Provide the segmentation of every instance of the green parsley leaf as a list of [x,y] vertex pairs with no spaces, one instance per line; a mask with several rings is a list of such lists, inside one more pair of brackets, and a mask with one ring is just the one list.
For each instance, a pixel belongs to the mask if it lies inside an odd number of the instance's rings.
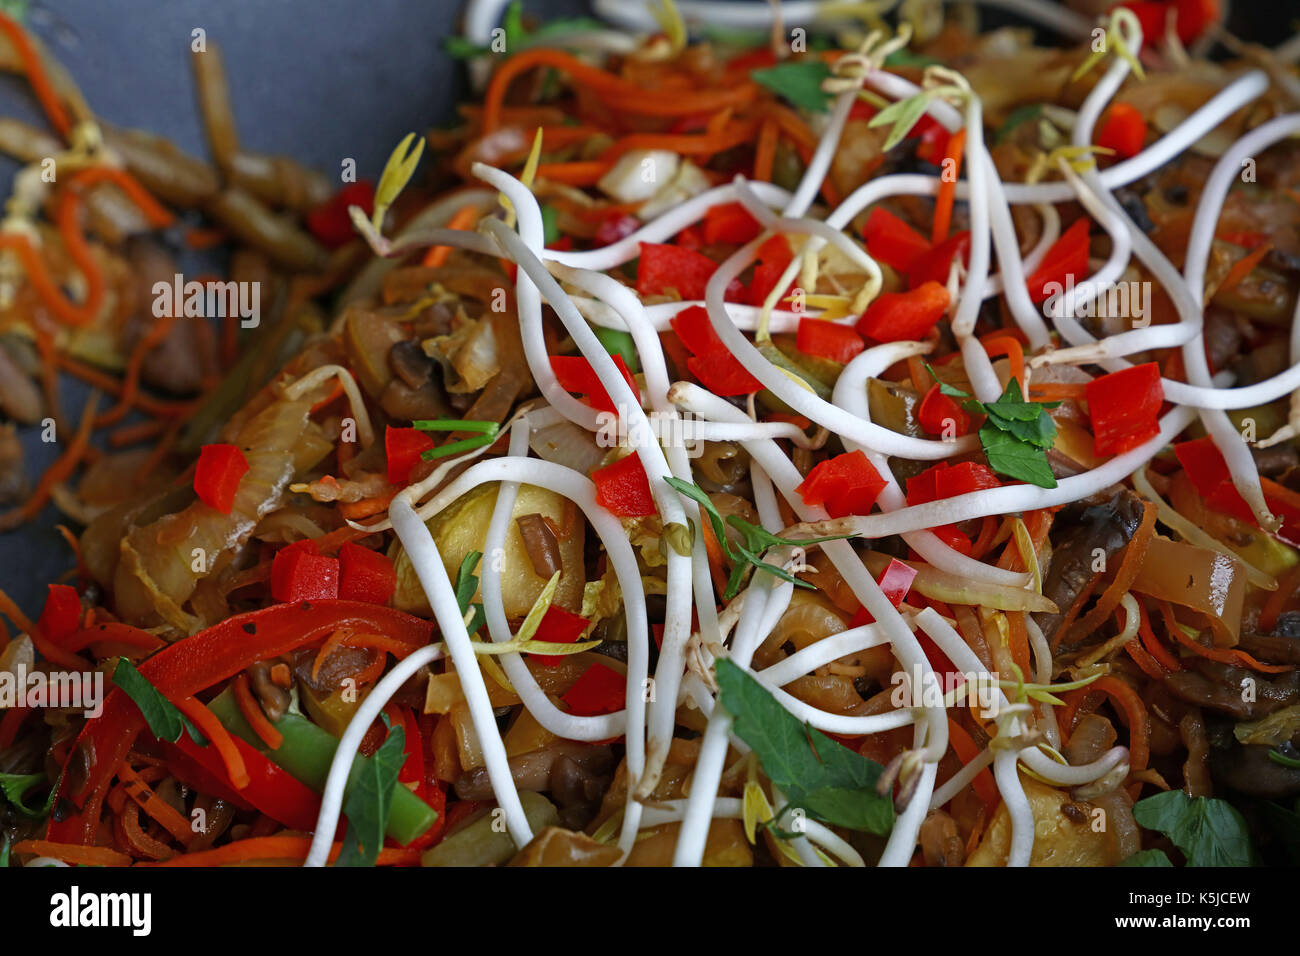
[[942,61],[935,58],[919,54],[906,49],[899,49],[887,55],[884,61],[884,67],[918,67],[922,68],[930,66],[942,65]]
[[729,659],[719,659],[714,666],[723,706],[733,715],[736,733],[753,749],[770,781],[784,791],[790,803],[786,809],[801,808],[811,817],[830,824],[883,835],[892,829],[894,813],[892,798],[878,794],[876,785],[883,768],[794,717],[757,681]]
[[831,68],[819,60],[786,61],[770,68],[753,70],[750,74],[755,81],[780,95],[795,106],[815,112],[827,112],[832,96],[821,88],[822,82],[831,76]]
[[1050,403],[1027,401],[1023,396],[1019,383],[1015,378],[1011,378],[1002,396],[995,402],[985,406],[986,410],[995,412],[1003,419],[1032,422],[1040,416],[1044,410],[1058,407],[1062,403],[1056,402]]
[[385,741],[359,772],[354,772],[349,783],[344,809],[348,822],[341,851],[335,865],[367,867],[374,865],[384,840],[399,772],[405,761],[405,737],[402,727],[394,727],[389,733]]
[[991,468],[995,471],[1011,478],[1020,480],[1045,488],[1055,488],[1057,483],[1043,450],[1020,440],[1015,436],[1000,429],[995,425],[987,423],[979,429],[978,435]]
[[134,666],[128,659],[123,657],[118,659],[112,678],[113,683],[124,691],[136,704],[154,736],[161,741],[176,742],[185,728],[186,722],[178,709],[159,692]]
[[47,782],[46,774],[42,773],[24,775],[14,774],[0,774],[0,792],[9,803],[22,815],[35,818],[47,816],[52,806],[55,788],[51,787],[47,799],[42,807],[28,807],[23,799],[30,790]]
[[1003,418],[996,406],[985,406],[988,422],[1003,431],[1013,435],[1020,440],[1044,450],[1053,446],[1057,432],[1056,426],[1050,415],[1043,412],[1030,421],[1012,418]]
[[1138,801],[1134,806],[1134,817],[1142,827],[1160,832],[1167,836],[1186,857],[1188,866],[1250,866],[1256,864],[1256,855],[1245,820],[1233,806],[1223,799],[1202,797],[1189,798],[1183,790],[1172,790]]
[[1116,865],[1123,867],[1150,867],[1169,868],[1174,866],[1167,856],[1163,851],[1156,849],[1149,849],[1136,852]]

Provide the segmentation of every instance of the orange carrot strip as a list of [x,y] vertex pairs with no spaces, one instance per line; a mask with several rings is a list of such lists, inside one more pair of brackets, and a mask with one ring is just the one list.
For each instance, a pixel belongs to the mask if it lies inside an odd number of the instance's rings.
[[[959,760],[965,765],[977,758],[979,749],[965,728],[950,717],[948,721],[949,729],[949,741]],[[976,792],[991,814],[1001,800],[991,772],[986,768],[977,773],[971,782]]]
[[250,779],[242,757],[229,733],[207,706],[192,696],[173,701],[174,705],[179,709],[216,748],[223,762],[232,784],[236,790],[242,790],[249,785]]
[[572,186],[594,186],[609,170],[613,164],[604,160],[593,160],[542,164],[537,167],[536,180],[547,180]]
[[243,716],[256,735],[272,750],[277,750],[283,744],[283,735],[270,721],[253,695],[247,675],[242,672],[235,678],[233,685],[235,699]]
[[126,866],[132,863],[131,857],[107,847],[60,843],[39,839],[22,840],[12,846],[13,852],[19,854],[30,854],[58,859],[70,864],[92,866]]
[[1272,242],[1266,242],[1235,262],[1228,272],[1219,286],[1217,292],[1224,292],[1235,288],[1259,263],[1273,249]]
[[54,486],[70,477],[87,451],[99,396],[97,392],[92,392],[88,399],[77,431],[68,447],[44,473],[29,498],[20,506],[0,515],[0,530],[11,529],[35,517],[42,510],[49,499]]
[[16,49],[32,89],[53,127],[64,140],[68,139],[72,126],[67,114],[50,80],[41,57],[27,32],[14,19],[0,13],[0,28]]
[[1272,633],[1275,628],[1277,619],[1300,588],[1300,565],[1297,565],[1280,580],[1278,588],[1270,594],[1261,611],[1258,621],[1258,628],[1261,633]]
[[1020,342],[1011,336],[999,334],[982,337],[981,342],[986,352],[991,358],[1000,355],[1007,355],[1010,365],[1010,376],[1018,382],[1023,392],[1025,380],[1025,364],[1023,348]]
[[[448,220],[447,228],[458,230],[468,230],[472,228],[479,218],[480,208],[471,204],[462,207]],[[427,251],[421,264],[426,267],[441,267],[445,264],[452,251],[452,246],[432,246]]]
[[146,813],[182,844],[187,844],[196,835],[186,817],[157,795],[140,776],[128,765],[124,764],[119,770],[118,776],[126,785],[126,792]]
[[1173,639],[1199,656],[1218,662],[1251,669],[1264,673],[1282,673],[1294,669],[1294,665],[1274,665],[1261,662],[1246,652],[1228,648],[1214,648],[1203,645],[1185,633],[1177,621],[1171,605],[1166,601],[1161,601],[1162,614],[1166,625],[1166,630]]
[[950,136],[942,165],[944,174],[941,178],[936,200],[931,243],[937,245],[948,237],[955,200],[956,185],[964,154],[966,131],[964,127]]
[[[154,865],[161,866],[203,867],[228,865],[257,861],[274,860],[301,861],[307,857],[312,840],[308,837],[284,836],[265,836],[236,841],[215,849],[180,855]],[[377,866],[418,865],[422,851],[417,849],[382,848],[377,856]],[[341,851],[342,843],[334,843],[329,858],[332,862]]]
[[779,136],[779,128],[773,119],[767,118],[762,123],[756,148],[753,174],[755,181],[766,182],[771,181],[775,158],[775,152]]
[[1154,534],[1156,514],[1155,504],[1143,501],[1143,515],[1138,526],[1123,552],[1121,563],[1111,584],[1105,589],[1094,607],[1073,626],[1076,637],[1083,637],[1095,631],[1115,609],[1138,575],[1149,544]]

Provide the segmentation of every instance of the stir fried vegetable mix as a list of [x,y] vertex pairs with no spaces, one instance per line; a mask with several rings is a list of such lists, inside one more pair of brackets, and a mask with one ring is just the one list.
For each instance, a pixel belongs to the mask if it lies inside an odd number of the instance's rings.
[[[3,65],[28,80],[50,128],[0,122],[0,148],[23,160],[0,234],[0,407],[9,423],[53,430],[60,457],[29,487],[13,424],[0,425],[0,524],[13,535],[52,502],[76,564],[37,610],[0,595],[0,678],[101,678],[100,706],[0,695],[0,825],[12,863],[407,865],[1246,865],[1295,859],[1300,771],[1300,361],[1295,330],[1300,269],[1300,49],[1250,47],[1223,31],[1217,3],[1015,4],[1055,41],[1019,27],[980,30],[967,11],[824,4],[596,3],[595,18],[538,24],[516,4],[473,3],[447,54],[464,60],[478,91],[449,125],[405,137],[373,180],[341,183],[241,146],[216,45],[193,54],[211,160],[184,155],[156,134],[111,127],[22,25],[1,16]],[[228,250],[228,276],[180,277],[176,242]],[[60,372],[93,388],[80,417],[61,403]]]

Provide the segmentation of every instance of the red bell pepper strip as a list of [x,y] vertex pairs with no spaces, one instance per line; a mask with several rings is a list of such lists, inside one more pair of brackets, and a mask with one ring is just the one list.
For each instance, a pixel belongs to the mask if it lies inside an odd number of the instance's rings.
[[[558,605],[553,604],[548,607],[533,636],[534,640],[550,643],[576,643],[590,623],[588,619],[573,613]],[[564,655],[532,655],[537,662],[548,667],[558,666],[564,659]]]
[[842,454],[826,460],[814,467],[796,489],[805,504],[822,506],[834,518],[868,513],[886,484],[861,450]]
[[1180,41],[1185,45],[1191,43],[1222,17],[1218,0],[1176,0],[1173,4],[1175,11],[1175,28]]
[[[589,403],[598,410],[617,415],[619,410],[589,361],[581,356],[550,356],[550,364],[561,387],[568,391],[585,395]],[[622,356],[614,353],[611,358],[634,395],[638,393],[636,383]]]
[[1085,393],[1094,436],[1094,451],[1098,456],[1119,454],[1136,447],[1156,435],[1159,430],[1158,417],[1164,398],[1159,366],[1155,363],[1147,363],[1095,378],[1086,385]]
[[[896,609],[900,607],[906,597],[918,570],[892,557],[890,563],[877,580],[878,585]],[[861,606],[849,623],[852,628],[875,622],[874,618],[864,606]]]
[[872,257],[905,274],[909,272],[919,258],[932,249],[929,241],[901,219],[878,205],[871,212],[864,227],[863,232],[868,251]]
[[[984,487],[995,487],[1000,484],[988,469],[981,465],[969,463],[972,467],[967,469],[941,462],[906,481],[906,500],[910,507],[958,494],[963,494]],[[973,552],[970,539],[953,525],[942,525],[929,529],[942,541],[959,552],[968,556]],[[946,472],[958,468],[958,475],[952,478],[946,478]],[[989,485],[991,479],[995,484]]]
[[273,560],[270,579],[270,588],[273,599],[287,603],[303,601],[337,599],[339,595],[340,569],[340,559],[319,555],[314,546],[309,547],[300,542],[278,552]]
[[373,184],[363,180],[343,187],[334,196],[308,211],[305,217],[307,227],[316,238],[329,248],[340,247],[355,238],[355,231],[348,210],[349,205],[359,206],[368,219],[372,214],[375,194]]
[[724,350],[691,357],[687,362],[688,369],[706,388],[718,395],[726,397],[747,394],[761,390],[764,386],[730,352]]
[[712,206],[705,215],[703,223],[703,236],[706,244],[729,243],[741,245],[750,241],[758,236],[762,230],[760,223],[739,203],[734,202]]
[[591,476],[596,486],[596,502],[618,517],[641,517],[657,513],[645,470],[636,454],[630,454],[609,465],[594,471]]
[[193,486],[199,499],[221,513],[230,515],[241,478],[250,468],[242,452],[238,447],[228,444],[210,444],[202,447],[194,475]]
[[932,435],[947,437],[955,437],[968,433],[972,424],[970,415],[966,412],[949,396],[943,394],[937,382],[928,391],[917,409],[917,421],[924,431]]
[[[274,605],[268,608],[227,618],[223,622],[167,647],[141,663],[138,670],[165,698],[174,699],[192,696],[243,671],[256,662],[281,655],[324,638],[340,628],[382,634],[414,650],[431,642],[433,623],[389,608],[367,603],[337,600]],[[84,845],[94,841],[102,800],[115,773],[146,723],[133,701],[118,688],[106,697],[101,715],[86,722],[74,745],[86,755],[87,771],[80,789],[70,793],[67,774],[61,778],[56,799],[69,799],[80,811],[51,822],[48,839]]]
[[[1210,436],[1174,445],[1174,452],[1188,477],[1209,508],[1232,516],[1252,526],[1259,526],[1255,516],[1232,482],[1228,466]],[[1274,535],[1292,546],[1300,546],[1300,501],[1292,491],[1262,476],[1261,484],[1266,504],[1271,512],[1283,520],[1283,525]]]
[[[321,802],[320,796],[240,738],[232,735],[231,739],[243,760],[249,779],[248,785],[237,790],[238,795],[258,810],[291,829],[309,831],[314,830]],[[199,746],[185,732],[176,742],[165,747],[174,748],[218,780],[228,789],[231,785],[222,758],[214,746]]]
[[796,337],[796,346],[800,352],[842,364],[846,364],[866,348],[864,341],[852,327],[821,319],[805,317],[800,320]]
[[676,314],[670,321],[670,326],[680,341],[692,355],[706,355],[716,351],[728,351],[713,326],[704,307],[700,306],[691,306]]
[[935,478],[935,486],[936,498],[945,499],[981,490],[1001,487],[1001,483],[987,466],[972,462],[962,462],[936,471]]
[[69,649],[68,641],[78,630],[82,612],[81,598],[75,588],[68,585],[53,584],[48,586],[47,598],[37,623],[37,627],[44,638],[64,649]]
[[[678,246],[663,244],[641,243],[636,288],[640,296],[659,295],[674,289],[683,300],[703,299],[708,281],[718,267],[718,263],[698,252]],[[744,286],[736,280],[728,288],[725,298],[734,299],[743,293]]]
[[[752,304],[762,306],[793,259],[793,252],[788,240],[784,235],[776,234],[762,243],[757,251],[757,264],[754,269],[750,284],[748,301]],[[780,298],[785,299],[793,287],[792,283]]]
[[599,662],[594,662],[562,698],[570,713],[581,716],[594,716],[612,713],[624,707],[626,694],[626,676]]
[[968,265],[970,250],[970,231],[959,231],[916,258],[907,273],[909,288],[915,289],[929,282],[936,282],[946,287],[953,261],[959,257],[964,265]]
[[1103,115],[1097,135],[1097,145],[1110,149],[1120,158],[1130,158],[1140,153],[1144,145],[1147,132],[1147,124],[1141,113],[1128,103],[1116,102]]
[[950,298],[947,288],[936,281],[926,283],[905,293],[883,293],[872,302],[857,323],[857,332],[877,342],[923,340],[949,308]]
[[342,544],[338,553],[340,575],[339,580],[339,597],[346,600],[366,601],[378,604],[386,604],[395,592],[396,574],[391,560],[384,554],[350,542]]
[[1136,16],[1142,29],[1144,41],[1144,48],[1157,48],[1163,40],[1166,30],[1166,17],[1172,5],[1165,0],[1126,0],[1122,3],[1116,4],[1110,10],[1123,6]]
[[414,428],[388,426],[385,433],[385,450],[387,465],[387,475],[390,485],[405,485],[409,480],[410,472],[421,460],[422,453],[435,447],[435,443],[428,433]]
[[1039,266],[1026,280],[1031,301],[1039,303],[1065,288],[1068,283],[1082,281],[1088,266],[1090,220],[1085,216],[1079,219],[1050,247]]
[[969,538],[952,524],[933,527],[930,531],[951,548],[966,556],[971,556],[973,548]]

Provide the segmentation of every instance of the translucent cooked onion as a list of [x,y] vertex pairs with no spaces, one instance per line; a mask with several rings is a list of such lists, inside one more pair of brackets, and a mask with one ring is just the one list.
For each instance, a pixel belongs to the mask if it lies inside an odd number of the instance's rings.
[[[953,605],[966,605],[1001,610],[1056,613],[1060,610],[1051,600],[1031,590],[976,582],[922,563],[903,562],[916,569],[917,573],[911,589],[929,598]],[[885,570],[892,558],[875,552],[868,552],[864,557],[873,574],[877,576]]]

